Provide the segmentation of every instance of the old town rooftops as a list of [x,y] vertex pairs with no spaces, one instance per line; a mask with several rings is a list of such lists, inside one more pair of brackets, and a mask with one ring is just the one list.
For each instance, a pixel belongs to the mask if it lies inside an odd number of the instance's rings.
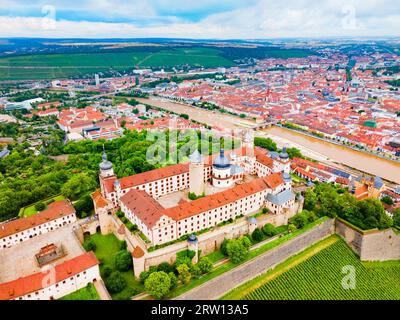
[[0,224],[0,239],[22,231],[38,226],[52,220],[75,213],[75,210],[71,203],[67,200],[61,200],[48,204],[48,208],[43,211],[35,214],[26,218],[22,218]]
[[93,252],[88,252],[69,260],[55,266],[54,270],[55,272],[55,276],[54,283],[47,284],[49,283],[44,279],[48,277],[48,272],[41,272],[19,278],[18,279],[0,284],[0,300],[7,300],[14,299],[45,288],[69,278],[90,268],[99,264],[99,262]]

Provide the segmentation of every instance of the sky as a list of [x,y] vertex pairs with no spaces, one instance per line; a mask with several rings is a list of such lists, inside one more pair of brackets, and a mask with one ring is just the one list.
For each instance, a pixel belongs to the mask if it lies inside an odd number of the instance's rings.
[[60,38],[150,38],[154,37],[169,38],[220,39],[262,39],[308,37],[379,37],[400,35],[400,0],[195,0],[31,0],[0,0],[0,37],[37,37]]

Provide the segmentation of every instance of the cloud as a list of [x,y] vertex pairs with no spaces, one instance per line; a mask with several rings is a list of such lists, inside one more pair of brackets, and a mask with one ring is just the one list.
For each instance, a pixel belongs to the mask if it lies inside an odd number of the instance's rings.
[[[256,0],[244,1],[240,0],[226,1],[205,0],[201,1],[179,0],[174,1],[154,0],[119,1],[115,0],[72,0],[66,1],[56,0],[52,2],[56,10],[56,25],[51,24],[41,10],[47,1],[42,0],[22,1],[2,0],[0,7],[0,37],[22,36],[27,37],[88,37],[97,38],[119,37],[124,38],[143,37],[210,38],[254,38],[303,37],[354,36],[374,36],[397,35],[400,28],[400,9],[394,0],[371,0],[367,1],[345,0],[321,0],[317,3],[313,0],[290,0],[283,4],[279,1],[267,0]],[[12,13],[2,14],[7,6]]]

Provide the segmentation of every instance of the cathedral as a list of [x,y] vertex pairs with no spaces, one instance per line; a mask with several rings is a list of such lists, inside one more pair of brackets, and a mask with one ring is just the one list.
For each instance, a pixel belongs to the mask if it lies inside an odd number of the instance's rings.
[[197,150],[190,155],[188,163],[180,163],[118,179],[114,172],[112,163],[104,152],[100,166],[100,190],[92,195],[103,233],[112,232],[108,229],[107,216],[118,210],[122,211],[132,224],[137,225],[138,229],[146,236],[153,245],[161,244],[175,240],[183,236],[216,226],[222,222],[242,216],[251,216],[266,207],[271,214],[291,216],[295,214],[295,196],[292,190],[292,182],[290,174],[290,159],[284,148],[281,153],[269,152],[264,149],[253,146],[252,139],[245,140],[241,148],[229,151],[221,149],[219,153],[209,156],[204,156]]

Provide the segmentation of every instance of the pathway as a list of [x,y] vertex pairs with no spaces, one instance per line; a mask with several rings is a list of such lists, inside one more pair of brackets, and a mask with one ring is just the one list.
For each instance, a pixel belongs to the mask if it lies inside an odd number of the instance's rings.
[[112,300],[112,299],[106,288],[104,283],[102,279],[98,280],[93,283],[99,295],[101,300]]

